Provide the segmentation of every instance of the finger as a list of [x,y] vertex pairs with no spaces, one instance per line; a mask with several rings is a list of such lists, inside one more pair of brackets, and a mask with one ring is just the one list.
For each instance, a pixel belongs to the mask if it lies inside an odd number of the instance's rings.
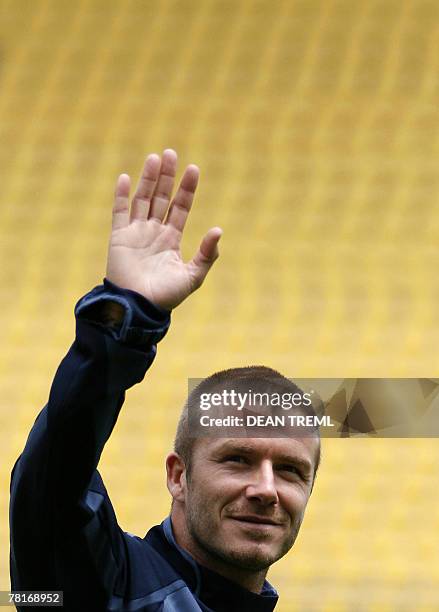
[[181,232],[183,231],[189,212],[191,208],[194,196],[197,186],[199,178],[199,168],[195,165],[189,165],[186,169],[176,194],[171,204],[166,221],[166,224],[172,225],[176,229]]
[[160,173],[155,190],[153,195],[149,214],[149,218],[153,218],[162,222],[164,218],[169,205],[176,175],[177,159],[177,153],[172,149],[164,149],[160,170]]
[[202,241],[199,249],[192,261],[188,264],[191,268],[193,279],[194,277],[196,288],[201,285],[210,269],[217,258],[219,257],[218,244],[222,234],[222,230],[218,227],[214,227],[209,230]]
[[147,220],[149,211],[151,199],[156,186],[160,168],[160,156],[154,153],[149,155],[146,159],[142,173],[138,183],[131,207],[131,211],[130,220]]
[[118,178],[116,185],[114,203],[113,207],[112,228],[113,230],[122,228],[128,225],[129,221],[129,203],[130,181],[129,175],[125,174],[121,174]]

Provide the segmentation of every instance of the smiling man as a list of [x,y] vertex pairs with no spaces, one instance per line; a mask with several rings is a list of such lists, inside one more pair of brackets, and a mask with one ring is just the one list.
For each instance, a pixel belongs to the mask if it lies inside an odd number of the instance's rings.
[[[278,406],[235,403],[241,417],[236,417],[236,410],[226,398],[231,395],[249,398],[248,389],[252,389],[252,396],[271,397],[304,396],[295,384],[271,368],[259,366],[230,369],[216,373],[202,381],[190,394],[179,421],[173,452],[167,458],[168,487],[173,498],[171,518],[177,542],[201,564],[211,568],[256,594],[270,586],[264,582],[268,568],[287,553],[295,542],[313,486],[320,459],[320,441],[317,428],[310,431],[273,426],[259,430],[245,425],[247,419],[259,410],[275,419],[279,414]],[[212,426],[207,431],[197,425],[206,407],[206,397],[214,395],[226,399],[227,405],[220,403],[214,410],[213,422],[219,422],[218,427]],[[310,416],[315,414],[313,407],[305,404],[295,408],[295,412]],[[232,416],[244,422],[235,426],[235,421],[223,432],[222,422]]]
[[189,474],[177,453],[168,457],[168,485],[174,500],[171,517],[177,542],[201,564],[211,568],[255,593],[262,592],[268,568],[290,550],[297,536],[312,487],[316,439],[305,438],[301,440],[249,438],[245,440],[233,439],[200,442],[196,447]]
[[[265,579],[268,568],[294,544],[312,488],[320,456],[319,436],[261,437],[248,427],[242,435],[194,435],[189,414],[199,391],[237,383],[256,385],[292,394],[299,390],[276,371],[264,367],[240,368],[215,374],[204,381],[190,397],[179,422],[174,451],[167,456],[167,484],[173,500],[170,516],[141,538],[122,531],[97,468],[105,444],[111,434],[128,389],[142,380],[156,355],[156,346],[168,329],[171,311],[200,286],[218,255],[219,228],[209,229],[192,261],[183,263],[179,243],[198,183],[198,167],[188,165],[175,196],[171,199],[176,171],[176,152],[168,148],[161,156],[150,154],[130,205],[130,177],[121,174],[116,187],[106,278],[76,304],[76,339],[56,372],[47,404],[39,414],[12,473],[10,514],[12,590],[32,592],[32,601],[62,601],[66,612],[137,611],[162,612],[253,612],[274,610],[278,594]],[[24,610],[30,596],[15,594],[16,609]],[[243,412],[255,410],[248,404]]]

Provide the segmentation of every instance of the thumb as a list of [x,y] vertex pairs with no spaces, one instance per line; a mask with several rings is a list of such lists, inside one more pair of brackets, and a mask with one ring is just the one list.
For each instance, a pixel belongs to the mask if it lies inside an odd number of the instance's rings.
[[218,243],[222,235],[222,229],[218,227],[214,227],[209,230],[203,239],[199,248],[195,256],[188,264],[191,269],[191,273],[195,283],[195,288],[197,288],[201,285],[214,262],[219,256]]

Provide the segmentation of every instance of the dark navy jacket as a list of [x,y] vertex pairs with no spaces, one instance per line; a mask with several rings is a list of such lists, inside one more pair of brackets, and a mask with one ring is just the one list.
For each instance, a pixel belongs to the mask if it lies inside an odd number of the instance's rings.
[[[125,398],[125,391],[142,380],[156,353],[156,343],[165,335],[170,323],[169,313],[155,306],[138,293],[120,288],[104,279],[104,284],[95,288],[76,304],[76,339],[57,370],[51,389],[48,403],[37,417],[22,453],[14,466],[11,481],[10,523],[11,543],[11,585],[13,590],[63,590],[65,612],[175,612],[204,611],[271,612],[277,603],[277,592],[266,581],[261,594],[255,594],[196,563],[190,555],[175,543],[170,518],[151,529],[143,539],[123,531],[119,526],[111,503],[97,468],[103,448],[112,431]],[[123,324],[117,327],[108,326],[101,318],[100,308],[107,299],[122,304],[125,310]]]

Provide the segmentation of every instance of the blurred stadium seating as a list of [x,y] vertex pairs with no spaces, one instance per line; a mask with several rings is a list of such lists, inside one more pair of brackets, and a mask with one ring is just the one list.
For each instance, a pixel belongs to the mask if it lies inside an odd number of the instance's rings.
[[[0,176],[0,291],[2,310],[0,353],[0,589],[9,589],[7,508],[10,471],[40,408],[44,405],[56,366],[74,338],[73,306],[78,298],[103,279],[114,182],[121,171],[136,179],[146,154],[172,146],[179,154],[179,170],[192,161],[201,167],[201,182],[183,249],[189,258],[204,231],[214,224],[224,228],[220,259],[203,289],[173,313],[173,327],[161,346],[147,383],[131,391],[116,430],[103,455],[101,469],[123,528],[141,535],[168,512],[169,501],[164,482],[164,456],[169,448],[189,377],[202,377],[219,368],[259,363],[274,367],[291,377],[436,376],[439,368],[439,211],[438,132],[439,106],[439,4],[433,0],[271,0],[123,0],[2,0],[0,4]],[[430,611],[439,610],[439,501],[437,440],[350,440],[329,440],[324,444],[323,463],[295,551],[273,567],[269,577],[281,593],[279,612]]]

